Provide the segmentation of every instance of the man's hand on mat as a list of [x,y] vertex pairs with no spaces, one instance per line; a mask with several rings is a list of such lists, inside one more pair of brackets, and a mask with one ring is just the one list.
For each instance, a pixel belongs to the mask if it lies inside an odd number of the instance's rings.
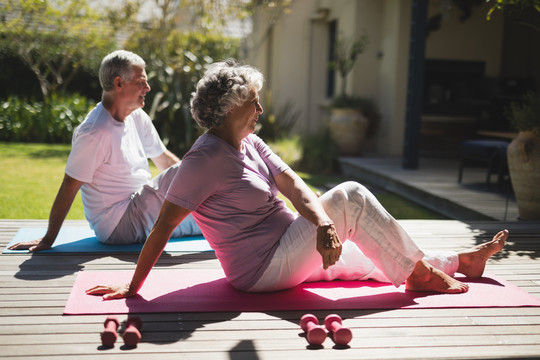
[[125,298],[135,296],[136,292],[130,290],[130,283],[119,286],[106,285],[98,285],[92,288],[86,290],[86,294],[91,295],[103,295],[103,300],[114,299]]
[[317,251],[321,254],[323,262],[323,268],[326,269],[330,266],[334,265],[338,261],[342,251],[342,244],[340,240],[334,225],[330,224],[331,225],[321,226],[317,227]]
[[10,250],[30,250],[28,251],[33,252],[50,249],[52,245],[46,242],[41,239],[40,239],[32,241],[16,243],[8,248]]

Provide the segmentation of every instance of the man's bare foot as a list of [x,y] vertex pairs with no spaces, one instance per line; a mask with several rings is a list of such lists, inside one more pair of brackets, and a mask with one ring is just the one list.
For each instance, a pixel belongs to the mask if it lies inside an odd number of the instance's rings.
[[470,249],[462,251],[458,253],[459,261],[459,266],[457,272],[473,278],[481,277],[482,276],[487,262],[491,256],[500,251],[501,251],[504,246],[509,233],[508,230],[503,230],[496,234],[491,241],[476,246]]
[[406,289],[412,291],[433,292],[454,294],[455,293],[462,293],[467,292],[469,288],[467,284],[461,282],[451,277],[440,270],[435,268],[424,260],[420,260],[416,265],[412,273],[406,281]]

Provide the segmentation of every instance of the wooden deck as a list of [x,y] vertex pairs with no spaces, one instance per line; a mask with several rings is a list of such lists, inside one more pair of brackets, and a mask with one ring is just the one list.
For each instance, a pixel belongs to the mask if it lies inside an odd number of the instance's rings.
[[[0,255],[0,357],[15,359],[228,359],[469,359],[540,358],[540,308],[529,307],[517,308],[358,310],[339,311],[347,326],[352,328],[354,336],[349,348],[336,349],[328,338],[323,348],[311,349],[301,335],[298,322],[303,312],[207,313],[171,313],[143,314],[143,340],[136,349],[126,349],[120,340],[114,348],[102,349],[99,337],[106,316],[63,316],[63,309],[78,271],[115,270],[133,269],[137,258],[134,254],[94,255],[90,254],[38,255]],[[453,220],[443,221],[410,220],[400,222],[425,249],[461,249],[488,240],[499,229],[508,228],[511,234],[508,244],[501,254],[489,262],[487,271],[505,279],[540,297],[540,223],[512,223],[489,222],[465,223]],[[212,253],[163,255],[156,266],[164,268],[211,268],[220,266]],[[0,245],[3,249],[20,227],[47,226],[44,220],[0,220]],[[330,312],[321,311],[314,313],[322,318]],[[73,225],[79,221],[67,221]]]

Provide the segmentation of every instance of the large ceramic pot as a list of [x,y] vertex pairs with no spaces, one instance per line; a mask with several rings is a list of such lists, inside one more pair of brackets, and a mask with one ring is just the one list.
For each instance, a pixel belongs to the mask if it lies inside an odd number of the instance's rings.
[[361,154],[367,130],[369,126],[369,120],[357,109],[337,108],[332,110],[329,125],[330,134],[337,145],[341,155],[357,155]]
[[523,220],[540,220],[540,137],[531,131],[524,131],[519,133],[518,137],[511,142],[507,150],[508,163],[511,180],[515,195],[520,217]]

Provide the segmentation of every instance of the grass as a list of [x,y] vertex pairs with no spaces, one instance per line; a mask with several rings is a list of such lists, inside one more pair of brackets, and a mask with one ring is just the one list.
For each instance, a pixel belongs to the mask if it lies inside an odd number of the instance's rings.
[[[385,208],[397,219],[447,219],[446,217],[421,206],[393,193],[381,191],[376,189],[370,189]],[[300,141],[298,137],[292,137],[292,138],[281,140],[277,142],[268,144],[276,154],[277,154],[287,163],[293,167],[300,162],[302,155],[300,149]],[[331,187],[349,179],[337,176],[333,177],[297,172],[303,179],[313,190],[322,192]],[[289,207],[294,208],[287,199],[283,198]]]
[[[47,219],[52,205],[64,175],[65,164],[71,148],[69,144],[0,143],[0,189],[0,219]],[[379,200],[396,219],[443,219],[441,216],[391,193],[375,193]],[[346,179],[338,177],[321,176],[299,172],[299,174],[312,189],[323,192],[329,185],[340,183]],[[84,215],[82,203],[79,192],[66,219],[84,219]],[[151,165],[152,174],[156,175],[159,171]],[[291,203],[287,201],[288,206],[292,207]]]
[[437,220],[448,220],[448,218],[442,215],[417,204],[409,201],[395,194],[387,192],[380,193],[374,193],[379,201],[390,213],[395,219],[414,219]]
[[[372,191],[379,201],[391,215],[397,219],[428,219],[432,220],[437,219],[447,219],[446,217],[417,204],[407,200],[402,197],[392,193],[379,190],[366,186]],[[327,189],[342,182],[349,180],[338,176],[334,177],[322,176],[298,172],[298,173],[311,188],[322,192]]]
[[[0,218],[7,219],[47,219],[51,207],[63,178],[66,161],[72,146],[63,144],[44,144],[0,143],[0,189]],[[68,215],[67,219],[85,219],[80,193],[76,198]]]

